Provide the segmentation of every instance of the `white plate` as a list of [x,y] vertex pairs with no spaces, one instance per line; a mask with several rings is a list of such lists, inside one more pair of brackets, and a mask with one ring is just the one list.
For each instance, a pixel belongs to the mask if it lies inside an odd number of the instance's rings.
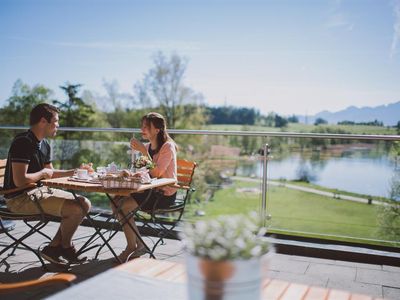
[[89,183],[99,183],[101,182],[97,179],[93,178],[89,176],[86,178],[80,178],[76,176],[72,176],[67,179],[70,181],[82,182]]

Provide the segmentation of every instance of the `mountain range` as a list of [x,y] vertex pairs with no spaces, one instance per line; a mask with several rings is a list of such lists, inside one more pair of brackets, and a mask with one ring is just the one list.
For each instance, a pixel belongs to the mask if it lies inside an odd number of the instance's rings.
[[298,118],[301,123],[313,124],[317,118],[321,118],[325,120],[331,124],[335,124],[342,121],[364,122],[368,122],[376,120],[383,122],[387,126],[392,126],[397,124],[400,119],[400,101],[394,103],[372,107],[359,107],[351,106],[339,111],[335,112],[326,111],[322,111],[318,113],[313,116],[309,116],[299,115]]

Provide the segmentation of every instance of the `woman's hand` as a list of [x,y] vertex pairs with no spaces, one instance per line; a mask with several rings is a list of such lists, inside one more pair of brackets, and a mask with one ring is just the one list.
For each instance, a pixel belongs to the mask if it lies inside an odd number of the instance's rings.
[[84,169],[88,170],[88,173],[93,173],[94,171],[93,167],[93,163],[89,162],[91,163],[82,163],[79,168],[80,169]]
[[131,149],[139,151],[144,155],[147,155],[147,152],[146,148],[143,143],[142,143],[138,140],[134,138],[133,137],[130,141]]

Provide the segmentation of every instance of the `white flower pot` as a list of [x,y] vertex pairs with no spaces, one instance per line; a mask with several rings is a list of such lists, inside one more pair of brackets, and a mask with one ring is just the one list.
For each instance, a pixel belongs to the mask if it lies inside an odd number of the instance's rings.
[[262,269],[264,269],[266,262],[265,256],[248,260],[217,261],[209,260],[188,254],[187,259],[188,289],[188,295],[190,300],[215,300],[219,299],[230,300],[240,300],[244,299],[249,300],[256,299],[260,299],[261,295]]

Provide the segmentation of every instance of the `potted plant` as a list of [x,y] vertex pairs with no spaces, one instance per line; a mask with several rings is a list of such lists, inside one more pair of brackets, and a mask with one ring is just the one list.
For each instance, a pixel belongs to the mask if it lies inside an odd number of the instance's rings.
[[188,290],[190,299],[260,299],[262,268],[267,254],[271,247],[265,238],[266,228],[262,226],[261,219],[257,213],[252,213],[248,215],[221,216],[211,220],[185,224],[182,237],[187,253]]

